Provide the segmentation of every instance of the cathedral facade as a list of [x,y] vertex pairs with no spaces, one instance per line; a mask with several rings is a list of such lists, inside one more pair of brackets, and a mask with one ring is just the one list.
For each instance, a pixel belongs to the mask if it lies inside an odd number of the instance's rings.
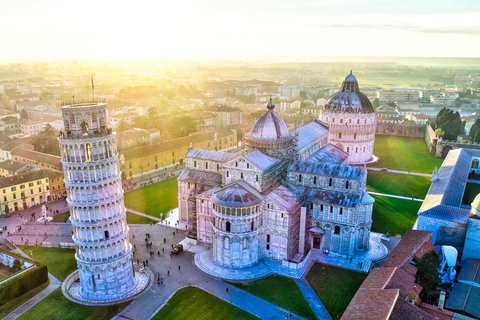
[[[317,119],[293,131],[289,131],[283,119],[274,110],[275,106],[271,100],[267,105],[267,109],[244,138],[245,149],[242,155],[191,148],[185,156],[186,167],[178,179],[178,198],[181,219],[192,224],[194,237],[200,242],[212,246],[212,260],[220,266],[231,268],[246,268],[254,265],[264,258],[279,260],[302,261],[311,249],[353,257],[358,251],[368,250],[370,233],[372,210],[374,199],[367,194],[366,185],[367,172],[364,168],[349,166],[350,156],[346,151],[329,142],[331,133],[328,124]],[[360,108],[372,108],[369,99],[360,101]],[[364,119],[362,113],[351,112],[351,120]],[[348,75],[343,85],[351,79]]]

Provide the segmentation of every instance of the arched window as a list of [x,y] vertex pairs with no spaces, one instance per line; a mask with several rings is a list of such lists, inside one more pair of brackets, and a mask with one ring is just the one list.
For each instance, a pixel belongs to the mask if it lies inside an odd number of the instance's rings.
[[87,161],[91,161],[92,159],[91,148],[90,144],[87,144],[86,147],[86,157]]
[[347,179],[345,187],[347,190],[349,187],[349,182]]
[[256,182],[260,181],[259,180],[259,176],[257,174],[256,176]]
[[299,182],[301,183],[302,181],[302,176],[300,173],[298,181]]
[[358,119],[357,122],[357,124],[360,124],[360,119]]
[[205,169],[208,169],[208,162],[205,162]]
[[342,134],[341,135],[341,131],[338,135],[339,138],[341,138]]
[[338,235],[339,233],[340,235],[340,227],[339,226],[335,226],[334,229],[334,234]]
[[329,178],[329,186],[331,187],[333,182],[332,178]]
[[267,234],[267,243],[271,242],[270,241],[270,234]]
[[251,221],[251,231],[255,230],[254,229],[254,221]]
[[345,152],[349,153],[349,147],[347,147],[347,151]]
[[249,163],[246,164],[247,170],[249,167]]
[[343,213],[343,208],[340,208],[339,213],[341,216]]
[[226,177],[229,177],[229,171],[226,172]]
[[242,179],[244,178],[244,174],[242,172],[240,175],[241,180]]
[[315,176],[314,175],[313,184],[316,184],[317,182],[317,177]]
[[343,123],[343,119],[340,119],[340,123]]
[[226,232],[230,232],[231,228],[231,223],[227,221],[226,224]]
[[354,139],[356,139],[357,134],[355,132],[354,135]]
[[333,206],[330,206],[330,213],[333,213]]

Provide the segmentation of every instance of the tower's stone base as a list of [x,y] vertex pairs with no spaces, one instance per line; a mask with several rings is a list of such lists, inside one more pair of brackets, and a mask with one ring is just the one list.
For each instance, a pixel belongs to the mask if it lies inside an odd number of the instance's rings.
[[115,295],[115,294],[103,296],[101,300],[93,299],[87,299],[81,295],[81,288],[78,269],[76,270],[67,277],[62,284],[62,292],[67,299],[80,304],[89,305],[111,305],[130,300],[145,291],[154,281],[154,275],[150,269],[139,265],[135,265],[135,284],[131,290],[120,295]]

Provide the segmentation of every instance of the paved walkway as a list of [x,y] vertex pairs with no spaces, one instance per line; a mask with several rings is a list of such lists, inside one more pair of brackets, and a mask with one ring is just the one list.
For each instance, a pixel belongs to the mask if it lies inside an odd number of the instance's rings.
[[422,202],[425,200],[423,199],[416,198],[410,197],[402,196],[386,194],[374,192],[367,192],[370,194],[374,195],[390,197],[395,198],[409,200]]
[[432,177],[432,174],[422,173],[407,171],[394,170],[392,169],[383,168],[365,167],[368,170],[374,171],[378,171],[394,173],[412,175],[429,177]]
[[332,319],[324,306],[314,291],[304,277],[300,280],[296,280],[297,285],[300,289],[306,300],[309,304],[318,320],[321,319],[330,320]]

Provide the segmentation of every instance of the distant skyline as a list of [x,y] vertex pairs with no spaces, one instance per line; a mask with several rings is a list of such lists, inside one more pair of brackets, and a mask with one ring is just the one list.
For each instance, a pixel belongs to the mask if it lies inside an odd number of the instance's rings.
[[402,1],[384,0],[310,0],[284,1],[262,0],[225,1],[213,0],[155,1],[151,0],[125,1],[32,0],[4,1],[0,12],[1,42],[0,59],[14,60],[94,58],[105,59],[153,59],[161,57],[224,56],[375,56],[480,57],[480,2],[473,0]]

